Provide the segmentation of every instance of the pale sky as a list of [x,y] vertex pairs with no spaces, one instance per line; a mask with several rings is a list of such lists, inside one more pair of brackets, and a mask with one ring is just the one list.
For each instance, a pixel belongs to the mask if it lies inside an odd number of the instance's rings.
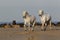
[[40,21],[38,14],[38,10],[41,9],[45,10],[43,11],[51,15],[52,17],[52,21],[60,21],[60,0],[0,0],[0,22],[11,22],[12,20],[16,20],[18,22],[23,22],[22,14],[24,10],[26,10],[30,13],[29,14],[36,16],[37,19],[35,20]]

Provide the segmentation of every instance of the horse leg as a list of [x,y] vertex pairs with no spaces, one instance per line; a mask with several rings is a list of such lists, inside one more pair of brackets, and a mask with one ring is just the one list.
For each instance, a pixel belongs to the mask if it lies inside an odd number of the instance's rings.
[[46,29],[48,25],[49,24],[45,23],[44,30],[45,32],[46,30]]
[[30,32],[30,23],[28,23],[28,29]]
[[26,22],[24,24],[24,30],[27,31]]
[[44,23],[42,23],[41,29],[43,32],[44,28]]
[[49,23],[50,29],[52,29],[51,20]]
[[32,31],[34,31],[34,27],[36,22],[34,20],[32,27]]

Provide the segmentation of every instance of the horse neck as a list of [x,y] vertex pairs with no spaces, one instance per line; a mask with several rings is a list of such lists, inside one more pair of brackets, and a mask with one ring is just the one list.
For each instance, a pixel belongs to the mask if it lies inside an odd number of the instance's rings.
[[43,15],[39,16],[42,17],[43,17]]
[[30,17],[30,15],[26,15],[26,19]]
[[30,15],[26,15],[26,17],[30,17]]

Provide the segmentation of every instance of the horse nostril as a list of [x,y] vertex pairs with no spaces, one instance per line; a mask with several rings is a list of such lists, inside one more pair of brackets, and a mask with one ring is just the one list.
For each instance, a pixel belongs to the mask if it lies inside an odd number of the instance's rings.
[[39,16],[41,16],[40,14]]
[[24,16],[23,17],[24,19]]
[[23,18],[26,18],[24,15]]

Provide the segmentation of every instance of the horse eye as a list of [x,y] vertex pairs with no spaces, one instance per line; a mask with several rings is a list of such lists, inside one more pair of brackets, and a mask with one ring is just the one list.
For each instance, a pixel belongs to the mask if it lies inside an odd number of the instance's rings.
[[39,16],[41,16],[40,14]]

